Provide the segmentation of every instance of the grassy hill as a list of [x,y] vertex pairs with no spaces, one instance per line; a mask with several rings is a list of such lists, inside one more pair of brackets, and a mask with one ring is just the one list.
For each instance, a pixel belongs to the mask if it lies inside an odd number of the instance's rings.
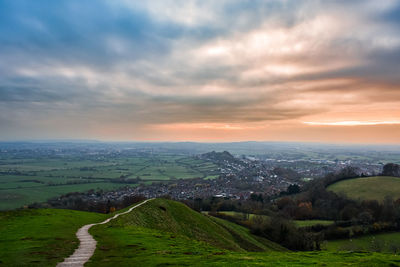
[[[296,266],[313,265],[326,266],[398,266],[400,259],[395,255],[379,253],[363,252],[289,252],[278,245],[267,240],[259,238],[250,234],[247,229],[223,220],[196,213],[182,204],[170,200],[157,199],[144,205],[106,225],[100,225],[93,227],[91,231],[98,243],[97,249],[91,260],[84,266],[109,266],[113,265],[124,266],[205,266]],[[260,248],[265,252],[252,252],[260,250]]]
[[29,210],[24,210],[0,212],[0,266],[54,266],[65,257],[71,254],[78,245],[78,240],[74,233],[82,226],[89,223],[98,222],[108,217],[103,214],[67,210],[45,209],[31,209]]
[[226,249],[234,251],[269,251],[273,250],[284,251],[285,249],[278,245],[266,239],[257,239],[245,228],[238,225],[215,218],[204,215],[194,211],[185,205],[179,202],[163,199],[155,199],[138,208],[133,212],[125,215],[111,222],[106,226],[97,226],[93,228],[93,233],[101,238],[105,229],[122,229],[133,226],[137,227],[141,227],[168,233],[182,237],[200,241],[221,249]]
[[357,178],[353,179],[340,181],[333,184],[326,188],[336,193],[343,193],[348,197],[354,199],[362,199],[360,200],[369,199],[374,199],[382,202],[385,196],[390,196],[396,199],[400,197],[400,178],[396,177],[380,176],[375,177]]
[[[400,260],[397,255],[381,253],[365,252],[334,252],[330,251],[314,252],[289,252],[278,245],[262,238],[251,235],[247,229],[232,223],[219,219],[200,214],[191,210],[181,203],[160,199],[149,202],[128,214],[122,216],[108,224],[95,226],[91,231],[98,243],[94,257],[84,266],[163,266],[167,265],[184,266],[254,266],[302,266],[306,265],[333,266],[400,266]],[[104,220],[108,215],[67,210],[39,209],[41,210],[24,210],[0,213],[0,266],[54,266],[65,257],[71,254],[78,245],[75,233],[80,226]]]

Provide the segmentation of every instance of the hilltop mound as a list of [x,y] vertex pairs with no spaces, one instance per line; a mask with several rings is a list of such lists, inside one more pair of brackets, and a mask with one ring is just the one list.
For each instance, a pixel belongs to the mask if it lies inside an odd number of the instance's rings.
[[331,184],[326,189],[339,194],[341,193],[352,199],[370,200],[374,200],[383,201],[386,196],[391,197],[395,199],[399,198],[400,194],[400,178],[396,177],[384,176],[378,176],[374,177],[356,178],[352,179],[344,180]]
[[[203,215],[191,210],[183,204],[168,200],[158,199],[149,202],[130,213],[120,217],[108,224],[95,226],[90,231],[98,242],[95,254],[85,266],[165,266],[169,265],[178,266],[288,266],[316,265],[333,266],[351,265],[376,266],[380,264],[394,264],[398,259],[394,256],[385,254],[349,253],[345,254],[322,252],[309,252],[285,253],[283,248],[276,244],[264,239],[260,239],[250,234],[247,229],[224,220],[214,219]],[[264,250],[269,252],[247,252],[254,249],[254,245],[259,249],[264,246]]]
[[227,151],[219,152],[212,151],[212,152],[205,153],[199,156],[201,157],[201,158],[210,160],[215,163],[232,162],[240,162],[240,161]]
[[280,251],[285,250],[280,246],[268,240],[251,235],[246,228],[207,216],[194,211],[185,205],[175,201],[163,199],[155,199],[136,209],[135,211],[125,215],[111,222],[108,227],[113,227],[121,229],[127,227],[136,226],[169,233],[183,237],[199,241],[204,242],[217,248],[235,251],[269,251],[273,250]]
[[[263,239],[250,235],[247,229],[226,221],[201,215],[189,209],[184,205],[176,202],[161,199],[148,202],[131,213],[120,216],[116,220],[109,223],[92,227],[91,232],[98,242],[95,254],[85,266],[165,266],[169,265],[180,266],[299,266],[307,265],[340,266],[346,265],[363,266],[398,266],[398,255],[380,253],[350,252],[306,252],[286,253],[278,250],[285,250],[278,245]],[[78,245],[75,233],[78,228],[85,224],[103,221],[108,215],[67,210],[41,209],[7,212],[0,212],[0,266],[53,266],[63,258],[71,254]],[[225,241],[229,243],[230,250],[218,247]],[[261,249],[269,252],[247,252]]]

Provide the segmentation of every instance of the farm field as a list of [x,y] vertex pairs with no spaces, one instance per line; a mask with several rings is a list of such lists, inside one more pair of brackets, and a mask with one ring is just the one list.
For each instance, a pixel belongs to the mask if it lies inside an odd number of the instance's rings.
[[[330,225],[334,223],[333,221],[325,220],[294,220],[295,225],[299,227],[304,227],[316,225]],[[218,213],[230,216],[242,218],[250,219],[250,220],[256,216],[261,216],[267,218],[269,217],[266,215],[248,214],[240,212],[232,211],[219,211]],[[208,214],[208,212],[203,212],[206,214]]]
[[400,253],[400,232],[395,232],[393,233],[383,233],[379,234],[356,237],[351,239],[337,240],[333,240],[325,241],[322,247],[324,250],[333,251],[373,251],[393,253]]
[[109,190],[116,189],[122,186],[135,186],[131,184],[109,183],[100,183],[92,182],[94,183],[78,184],[74,184],[70,185],[68,184],[57,186],[48,186],[46,185],[29,188],[31,187],[12,189],[8,189],[0,190],[0,210],[7,210],[22,207],[22,206],[37,202],[44,202],[50,198],[55,197],[71,192],[84,192],[92,189],[97,190]]
[[[249,214],[241,212],[233,211],[218,211],[217,213],[226,215],[230,216],[243,218],[250,219],[254,218],[258,214],[253,214],[249,213]],[[259,215],[257,216],[269,217],[265,215],[264,215]],[[208,212],[204,212],[207,214],[208,214]]]
[[161,153],[157,154],[142,153],[138,155],[106,155],[97,156],[93,155],[53,157],[9,157],[0,159],[0,210],[13,209],[36,202],[43,202],[50,198],[71,192],[82,192],[90,190],[110,190],[125,186],[136,186],[141,183],[150,183],[178,179],[197,178],[212,179],[218,177],[219,173],[217,166],[210,162],[187,156]]
[[334,223],[333,221],[325,220],[294,220],[295,224],[299,227],[306,227],[316,225],[330,225]]
[[344,194],[348,197],[352,199],[359,200],[374,200],[383,201],[386,196],[391,197],[396,200],[396,199],[400,198],[400,178],[396,177],[378,176],[374,177],[358,178],[340,181],[328,186],[327,189],[336,193],[340,194]]

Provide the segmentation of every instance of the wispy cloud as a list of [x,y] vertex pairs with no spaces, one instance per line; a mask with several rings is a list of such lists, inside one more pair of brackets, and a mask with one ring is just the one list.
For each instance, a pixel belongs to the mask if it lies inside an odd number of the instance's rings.
[[393,125],[400,124],[400,121],[341,121],[337,122],[305,122],[303,123],[309,125],[326,126],[361,126],[380,125]]
[[204,125],[203,130],[214,129],[241,133],[239,138],[246,139],[246,130],[259,131],[248,138],[263,138],[270,129],[253,127],[255,123],[267,125],[271,123],[293,133],[297,127],[316,125],[348,125],[346,119],[351,118],[353,125],[397,125],[393,119],[400,117],[400,51],[399,2],[394,0],[340,1],[301,1],[291,0],[251,1],[231,0],[227,1],[155,0],[148,1],[102,0],[88,3],[77,0],[23,0],[0,2],[0,100],[0,138],[27,137],[31,133],[51,137],[68,137],[72,135],[85,138],[142,139],[151,134],[161,134],[153,125]]

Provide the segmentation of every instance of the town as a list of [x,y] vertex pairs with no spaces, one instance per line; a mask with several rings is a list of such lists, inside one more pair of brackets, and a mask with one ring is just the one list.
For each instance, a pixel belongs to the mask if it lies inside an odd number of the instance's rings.
[[212,151],[207,153],[190,156],[195,159],[210,162],[219,168],[215,170],[218,176],[212,179],[197,178],[179,179],[172,179],[165,181],[154,181],[150,183],[145,183],[138,177],[138,186],[124,186],[117,189],[108,191],[102,190],[91,190],[87,192],[67,194],[60,197],[51,199],[48,203],[55,207],[66,207],[73,208],[81,205],[95,209],[99,206],[101,210],[106,210],[112,207],[122,207],[129,203],[129,199],[137,197],[147,198],[166,197],[177,200],[188,200],[203,199],[212,197],[217,198],[247,200],[253,195],[261,195],[265,198],[272,198],[285,193],[291,185],[296,185],[298,189],[313,180],[322,178],[330,173],[337,173],[344,169],[349,167],[359,176],[372,176],[382,173],[383,163],[372,164],[366,161],[336,160],[277,160],[251,156],[234,156],[227,151],[219,152]]

